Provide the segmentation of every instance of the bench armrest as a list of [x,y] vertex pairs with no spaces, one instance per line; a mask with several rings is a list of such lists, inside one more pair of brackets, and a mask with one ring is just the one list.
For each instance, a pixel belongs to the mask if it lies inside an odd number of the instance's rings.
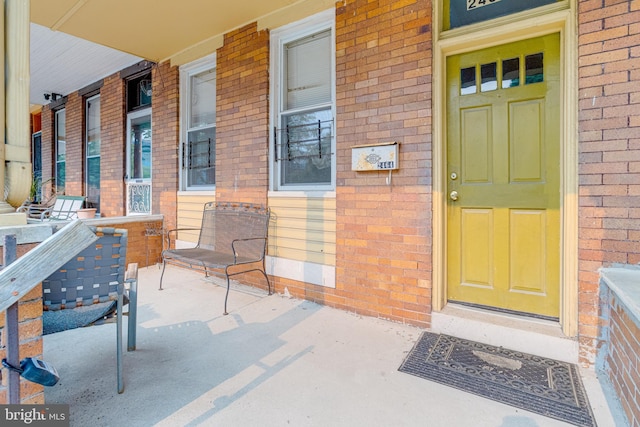
[[[199,231],[202,229],[200,228],[178,228],[174,229],[170,229],[165,232],[165,237],[163,240],[163,249],[171,249],[171,233],[176,233],[180,231]],[[165,248],[164,243],[165,245],[165,240],[167,244],[166,248]]]
[[256,237],[254,238],[234,239],[231,244],[234,257],[234,264],[237,263],[238,252],[236,248],[236,243],[248,242],[257,240],[264,241],[264,245],[261,246],[260,254],[258,258],[255,259],[255,261],[260,261],[264,259],[267,237]]

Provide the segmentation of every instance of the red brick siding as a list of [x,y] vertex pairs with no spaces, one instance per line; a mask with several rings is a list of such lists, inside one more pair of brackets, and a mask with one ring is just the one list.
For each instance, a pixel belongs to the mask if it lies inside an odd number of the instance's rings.
[[[153,68],[153,100],[152,111],[153,151],[152,156],[153,168],[152,213],[163,213],[168,226],[174,228],[176,221],[178,177],[179,109],[179,73],[177,67],[171,67],[168,62]],[[126,112],[125,83],[118,72],[104,79],[100,92],[101,114],[101,215],[105,218],[126,215],[126,188],[124,178],[126,166]],[[76,92],[69,95],[66,105],[67,129],[66,195],[84,195],[84,99]],[[55,173],[54,142],[54,115],[46,105],[43,109],[43,176],[51,176]]]
[[624,411],[630,426],[636,427],[640,426],[640,327],[628,314],[625,306],[621,304],[615,295],[611,295],[610,307],[608,351],[606,357],[607,374]]
[[84,145],[84,98],[77,93],[69,94],[66,106],[66,174],[65,195],[84,195],[84,173],[83,169],[85,152]]
[[165,214],[165,224],[167,228],[175,228],[177,212],[177,195],[179,179],[179,161],[178,157],[179,135],[179,67],[171,67],[169,63],[165,62],[153,68],[152,78],[153,82],[152,119],[152,172],[153,182],[152,193],[153,214]]
[[[336,12],[336,153],[337,159],[336,290],[275,277],[276,290],[281,291],[286,287],[294,296],[345,310],[422,326],[429,326],[431,309],[431,91],[431,2],[422,0],[400,2],[382,1],[374,3],[360,0],[345,5],[339,2]],[[351,145],[396,141],[400,143],[400,170],[393,172],[392,185],[387,185],[388,172],[358,173],[351,171]]]
[[578,4],[579,44],[579,219],[579,329],[582,361],[591,360],[597,334],[598,268],[616,263],[633,264],[640,262],[640,246],[634,243],[640,240],[640,149],[640,27],[640,1],[608,1],[580,0]]
[[[360,0],[344,4],[340,3],[336,11],[337,149],[337,292],[340,298],[339,304],[362,313],[425,326],[430,323],[431,301],[431,83],[431,2],[427,0],[371,2]],[[388,172],[355,172],[351,170],[351,145],[396,141],[400,143],[399,170],[393,172],[392,185],[387,185]]]
[[269,59],[269,33],[265,30],[257,32],[257,24],[253,23],[230,33],[224,36],[224,46],[218,49],[217,56],[216,183],[216,200],[242,201],[266,204],[268,187],[269,102],[269,77],[268,73]]
[[100,212],[102,216],[108,217],[125,215],[125,185],[124,185],[126,138],[125,84],[117,73],[105,79],[100,92],[101,114],[100,120],[101,132],[100,185]]
[[145,222],[146,221],[134,222],[117,223],[117,218],[114,218],[114,222],[109,224],[108,227],[120,228],[128,230],[127,254],[126,263],[138,263],[139,268],[161,262],[162,242],[162,237],[157,235],[148,235],[150,231],[162,229],[162,220]]

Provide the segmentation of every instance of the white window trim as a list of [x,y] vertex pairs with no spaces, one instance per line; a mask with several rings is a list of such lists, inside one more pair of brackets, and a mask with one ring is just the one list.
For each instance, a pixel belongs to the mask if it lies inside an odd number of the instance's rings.
[[[269,187],[271,191],[282,192],[335,191],[336,185],[337,152],[336,143],[336,103],[335,24],[335,9],[332,8],[291,24],[272,30],[270,38],[270,76],[276,76],[270,79],[270,122],[269,143]],[[332,131],[332,165],[332,176],[330,184],[303,185],[292,185],[280,186],[280,180],[281,168],[279,163],[275,161],[277,154],[275,137],[273,129],[279,127],[278,119],[282,106],[282,100],[281,89],[284,84],[282,80],[285,74],[281,72],[281,65],[283,61],[283,46],[288,43],[325,30],[331,30],[331,67],[333,75],[331,77],[331,113],[334,120]]]
[[211,186],[187,187],[186,170],[183,166],[184,153],[188,138],[189,125],[188,121],[191,113],[190,106],[190,80],[192,76],[202,72],[216,68],[217,54],[213,53],[187,64],[180,66],[179,72],[180,76],[180,127],[179,158],[179,189],[182,191],[189,191],[198,192],[215,190],[215,184]]

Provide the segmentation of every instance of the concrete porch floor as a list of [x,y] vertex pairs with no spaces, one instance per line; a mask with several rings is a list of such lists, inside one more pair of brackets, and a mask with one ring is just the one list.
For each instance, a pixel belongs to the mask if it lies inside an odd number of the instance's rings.
[[[55,366],[61,378],[58,384],[45,390],[46,404],[65,403],[70,405],[71,426],[433,426],[516,426],[529,427],[564,426],[568,424],[515,408],[400,372],[398,368],[422,332],[419,328],[361,316],[280,295],[266,296],[265,292],[232,288],[229,298],[229,316],[223,316],[224,289],[204,280],[200,274],[168,266],[164,282],[165,290],[158,291],[159,269],[153,266],[139,270],[139,313],[137,351],[124,354],[125,393],[120,395],[116,393],[115,324],[111,323],[49,335],[44,338],[44,359]],[[617,425],[593,370],[582,370],[583,379],[599,427]]]

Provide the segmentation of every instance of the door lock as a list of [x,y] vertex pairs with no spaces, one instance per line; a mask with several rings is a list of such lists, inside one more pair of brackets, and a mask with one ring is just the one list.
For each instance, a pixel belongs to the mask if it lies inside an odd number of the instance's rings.
[[452,201],[457,201],[458,199],[458,192],[456,191],[451,191],[449,196]]

